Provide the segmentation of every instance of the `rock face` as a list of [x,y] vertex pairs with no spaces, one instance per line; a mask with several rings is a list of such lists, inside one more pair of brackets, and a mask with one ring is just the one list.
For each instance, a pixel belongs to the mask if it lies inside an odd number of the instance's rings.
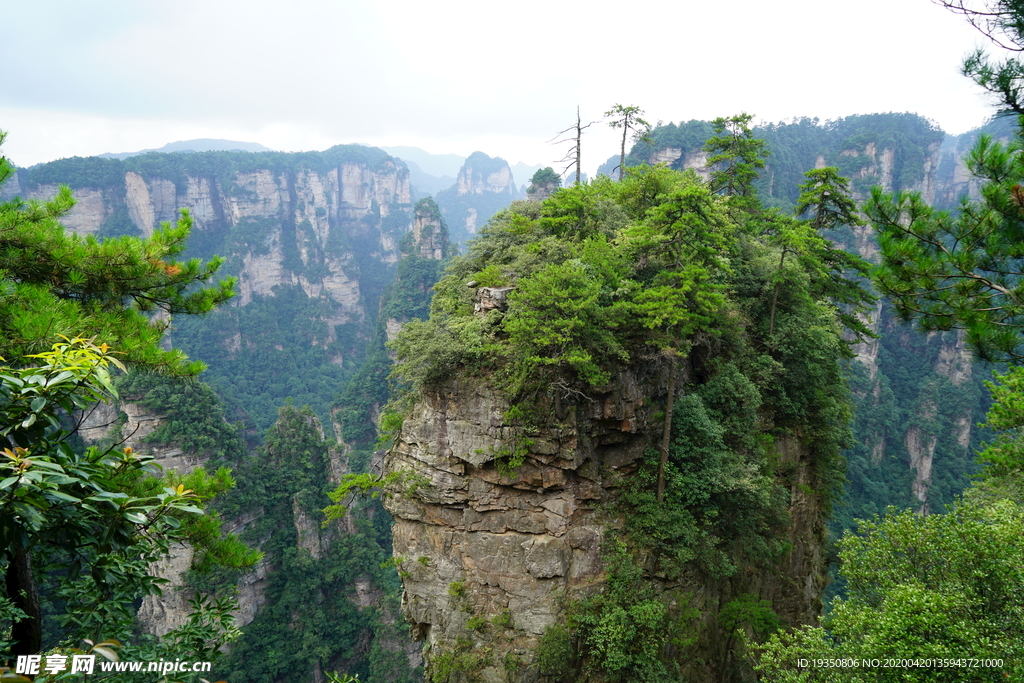
[[436,194],[435,199],[441,209],[449,228],[452,240],[458,243],[465,242],[495,213],[518,198],[518,190],[507,162],[497,157],[492,158],[481,152],[474,152],[461,168],[455,185]]
[[666,164],[672,168],[694,169],[705,180],[710,177],[710,168],[707,163],[708,154],[701,149],[685,150],[678,148],[670,147],[652,151],[647,163],[653,166],[660,164]]
[[476,152],[469,157],[457,176],[456,186],[458,195],[493,193],[504,193],[514,197],[516,193],[516,188],[510,167],[500,158],[492,158],[481,152]]
[[418,202],[415,211],[412,229],[413,249],[415,254],[424,259],[440,261],[446,257],[449,250],[449,243],[447,229],[443,222],[439,208],[433,201],[428,199]]
[[[192,454],[187,454],[174,444],[153,445],[144,439],[166,422],[166,416],[157,414],[134,402],[124,402],[116,404],[98,404],[84,415],[80,434],[86,443],[94,443],[117,434],[122,447],[130,447],[136,452],[154,457],[156,463],[166,470],[183,474],[190,472],[205,462],[205,458]],[[151,565],[151,574],[165,580],[161,595],[148,595],[143,598],[138,614],[139,625],[144,632],[160,636],[183,625],[192,611],[187,602],[193,595],[186,590],[185,576],[192,563],[193,551],[189,545],[173,544],[165,558]],[[239,602],[258,603],[262,597],[251,593],[251,584],[239,589]],[[239,624],[249,623],[241,618],[245,611],[240,609]]]
[[[564,617],[565,599],[587,596],[600,587],[605,575],[601,547],[607,529],[620,524],[606,508],[623,476],[630,475],[659,432],[652,419],[664,397],[668,372],[654,364],[620,370],[605,392],[573,407],[552,406],[558,424],[535,437],[523,464],[510,477],[495,465],[495,454],[508,447],[512,430],[503,417],[509,405],[480,379],[454,380],[418,402],[385,460],[385,473],[416,473],[392,489],[385,505],[395,518],[393,541],[405,588],[402,609],[415,638],[424,640],[428,658],[466,650],[487,655],[478,675],[490,682],[535,680],[534,652],[544,630]],[[771,597],[774,609],[790,624],[810,623],[820,611],[820,593],[825,581],[822,551],[824,524],[819,500],[801,490],[793,491],[791,549],[777,585],[764,585],[765,579],[737,578],[733,586],[693,585],[703,608],[714,613],[730,591],[756,590]],[[811,457],[795,440],[777,443],[779,458],[798,472],[797,483],[809,477]],[[510,655],[523,665],[518,669],[501,665]]]
[[[245,306],[258,296],[273,296],[277,286],[299,286],[308,297],[326,299],[332,311],[324,319],[332,327],[342,324],[366,319],[358,260],[364,256],[389,265],[399,260],[398,241],[411,228],[412,200],[407,167],[375,149],[379,157],[372,163],[360,149],[323,153],[326,163],[314,168],[292,167],[285,169],[270,156],[253,155],[239,170],[204,174],[186,171],[176,179],[127,169],[120,184],[95,188],[70,178],[77,204],[62,221],[72,232],[103,236],[111,219],[122,211],[141,234],[149,237],[161,223],[177,221],[180,209],[187,209],[194,222],[192,243],[211,244],[210,255],[215,251],[232,257],[225,270],[239,278],[236,305]],[[28,188],[27,197],[46,200],[57,192],[57,184],[44,184]]]

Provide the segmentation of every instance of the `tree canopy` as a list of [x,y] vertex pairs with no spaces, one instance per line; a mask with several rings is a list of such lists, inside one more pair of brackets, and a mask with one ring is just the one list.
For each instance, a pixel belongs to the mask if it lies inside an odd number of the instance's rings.
[[875,275],[875,283],[905,319],[915,320],[924,331],[966,329],[967,340],[979,359],[1019,362],[1024,359],[1024,239],[1024,159],[1020,137],[1005,147],[983,134],[967,159],[968,168],[981,182],[979,202],[964,198],[958,212],[935,211],[918,193],[900,192],[890,196],[877,187],[863,209],[878,233],[882,262]]
[[149,564],[164,555],[173,540],[197,543],[200,556],[209,554],[220,562],[238,566],[253,564],[259,557],[232,538],[221,539],[220,526],[215,517],[188,519],[204,511],[198,506],[233,483],[226,469],[210,477],[201,468],[186,476],[163,479],[151,458],[126,449],[91,447],[84,450],[74,448],[63,416],[117,398],[107,367],[120,364],[109,349],[79,338],[56,343],[51,351],[29,357],[38,364],[21,368],[0,367],[0,435],[6,444],[0,453],[0,563],[4,576],[4,595],[0,597],[0,623],[11,622],[10,647],[12,654],[32,654],[53,643],[44,643],[41,577],[49,575],[49,601],[68,606],[59,616],[64,634],[79,638],[123,638],[128,632],[136,598],[156,592],[159,580],[150,575]]
[[[5,575],[0,606],[0,633],[7,633],[12,654],[32,654],[55,644],[43,641],[45,619],[60,621],[56,640],[130,636],[135,600],[158,590],[148,564],[165,555],[171,542],[191,542],[197,549],[197,566],[208,560],[239,566],[255,563],[259,556],[231,537],[222,538],[217,517],[203,514],[201,504],[233,484],[226,468],[210,476],[200,468],[188,474],[163,476],[153,462],[128,448],[72,446],[76,412],[117,398],[108,367],[147,369],[175,375],[194,375],[203,368],[179,351],[161,349],[161,337],[170,315],[204,313],[233,295],[233,279],[207,286],[222,261],[215,258],[205,265],[196,259],[183,262],[172,259],[183,250],[192,224],[186,212],[176,226],[165,225],[146,240],[127,236],[105,239],[68,233],[59,221],[75,204],[69,188],[63,185],[49,202],[15,199],[0,204],[0,352],[8,365],[0,369],[0,570]],[[219,603],[198,619],[213,618],[212,632],[195,622],[193,633],[222,634],[230,632],[227,603]],[[0,157],[0,183],[10,175],[11,166]]]
[[[63,185],[54,198],[47,201],[13,199],[0,205],[0,354],[13,364],[30,354],[46,351],[59,335],[85,337],[118,350],[127,366],[145,367],[174,374],[197,374],[204,365],[189,361],[181,351],[161,349],[160,340],[168,318],[154,314],[202,314],[233,296],[234,278],[208,285],[222,262],[218,257],[203,265],[197,258],[182,262],[173,258],[184,250],[192,222],[185,210],[176,225],[165,224],[148,239],[124,236],[104,240],[68,233],[59,221],[75,205],[70,189]],[[10,174],[10,165],[0,157],[0,182]],[[0,132],[1,145],[5,134]]]

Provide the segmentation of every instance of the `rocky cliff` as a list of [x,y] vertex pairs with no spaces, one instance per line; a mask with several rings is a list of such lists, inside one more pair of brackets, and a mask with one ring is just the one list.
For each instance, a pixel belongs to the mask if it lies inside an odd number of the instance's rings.
[[455,243],[464,243],[499,210],[518,198],[518,191],[512,175],[511,169],[506,161],[497,157],[492,158],[481,152],[474,152],[466,161],[460,170],[455,185],[448,189],[437,193],[434,197],[442,212],[449,227],[452,239]]
[[[556,256],[537,254],[536,242],[555,243],[550,222],[534,202],[518,202],[492,224],[466,257],[452,264],[439,285],[430,320],[407,325],[399,335],[397,376],[411,382],[414,392],[395,404],[403,421],[384,462],[388,509],[394,517],[393,546],[404,588],[402,611],[423,644],[432,683],[602,679],[603,674],[677,669],[686,680],[711,681],[742,674],[730,619],[744,604],[791,625],[813,623],[820,613],[825,580],[825,512],[835,488],[846,401],[839,366],[841,344],[832,327],[803,324],[822,311],[809,309],[787,322],[788,342],[766,352],[760,336],[768,331],[761,285],[738,288],[734,326],[713,342],[710,328],[700,328],[679,355],[648,345],[649,334],[626,319],[603,330],[607,344],[629,344],[629,362],[608,360],[598,382],[583,381],[572,363],[592,352],[588,329],[555,274],[575,267],[572,292],[590,292],[593,319],[600,319],[598,291],[647,293],[612,274],[595,284],[599,266],[586,260],[594,243],[574,234],[563,238]],[[633,195],[634,184],[617,195],[600,185],[580,191],[583,202],[614,202]],[[644,627],[656,640],[672,629],[675,645],[639,645]],[[631,645],[596,643],[617,627]],[[621,660],[601,659],[610,647],[623,647]],[[689,175],[675,174],[678,183],[698,185]],[[530,378],[526,389],[513,388],[523,374]],[[613,246],[626,242],[608,226]],[[662,439],[667,438],[665,459],[658,465]],[[663,494],[654,495],[655,481],[665,483]],[[821,357],[806,351],[809,347],[827,349]],[[645,646],[648,658],[630,659]],[[762,369],[776,367],[769,382]]]
[[[556,427],[536,436],[524,464],[511,477],[495,466],[495,454],[504,450],[513,429],[504,419],[508,403],[485,382],[469,379],[453,381],[423,398],[404,422],[399,438],[385,460],[386,473],[415,473],[417,486],[398,485],[385,504],[395,518],[393,543],[405,590],[401,607],[416,639],[423,640],[435,681],[536,681],[538,644],[547,629],[565,620],[567,604],[601,590],[607,578],[603,546],[609,532],[623,527],[613,510],[616,492],[660,435],[655,415],[664,399],[667,372],[656,364],[621,370],[605,391],[563,412]],[[695,575],[672,588],[693,596],[689,606],[702,614],[701,646],[709,660],[727,657],[728,646],[714,636],[719,609],[737,594],[752,592],[768,597],[774,610],[789,625],[813,623],[820,612],[825,579],[824,518],[820,497],[813,493],[815,455],[795,439],[782,438],[773,444],[781,467],[791,473],[789,550],[773,576],[752,570],[725,582]],[[697,666],[691,673],[700,679],[708,673]]]
[[230,411],[244,418],[257,435],[275,420],[277,407],[289,396],[312,406],[325,421],[340,384],[355,371],[374,329],[380,298],[393,275],[401,238],[414,227],[409,174],[403,163],[374,148],[341,145],[321,153],[290,154],[230,152],[147,154],[123,160],[67,159],[19,172],[22,192],[32,199],[52,196],[59,182],[70,185],[78,202],[64,222],[76,233],[106,237],[122,234],[150,235],[161,222],[176,220],[179,209],[188,209],[194,224],[186,255],[208,259],[217,254],[227,259],[220,273],[238,277],[237,296],[229,305],[198,321],[185,317],[172,321],[172,343],[211,366],[204,378],[228,399]]
[[[165,473],[187,474],[201,466],[209,466],[212,457],[218,460],[213,465],[223,465],[224,453],[232,453],[233,459],[243,454],[244,446],[224,417],[222,406],[206,386],[167,379],[132,377],[120,379],[121,399],[113,404],[98,404],[84,414],[79,432],[85,443],[101,445],[112,442],[152,458]],[[166,580],[160,594],[143,597],[137,616],[141,631],[161,636],[185,624],[192,610],[188,602],[196,593],[185,577],[192,567],[193,549],[187,545],[173,545],[167,557],[151,566],[152,574]],[[239,579],[235,614],[239,627],[250,623],[265,601],[266,580],[271,567],[266,557]],[[260,515],[247,513],[226,522],[224,532],[239,534]],[[192,404],[183,410],[172,406],[183,402]],[[201,442],[206,448],[196,447]],[[187,430],[192,438],[185,436]]]
[[[386,157],[375,160],[357,159],[357,150],[346,150],[349,154],[327,152],[316,169],[297,163],[284,169],[277,154],[185,154],[173,155],[185,168],[125,169],[119,183],[99,186],[91,176],[78,177],[60,161],[29,171],[27,199],[46,199],[56,194],[56,182],[33,183],[37,177],[71,184],[77,203],[63,223],[78,234],[109,235],[112,221],[123,210],[136,231],[148,237],[162,222],[177,220],[180,209],[187,209],[194,222],[194,242],[227,248],[239,279],[239,305],[247,305],[254,296],[269,295],[280,285],[299,285],[309,297],[326,296],[335,303],[334,325],[365,316],[357,272],[351,251],[336,246],[347,238],[369,238],[373,243],[372,254],[387,264],[398,260],[397,241],[410,228],[412,202],[407,168],[399,161]],[[204,172],[199,157],[209,157],[221,165]],[[193,156],[197,168],[188,168]]]

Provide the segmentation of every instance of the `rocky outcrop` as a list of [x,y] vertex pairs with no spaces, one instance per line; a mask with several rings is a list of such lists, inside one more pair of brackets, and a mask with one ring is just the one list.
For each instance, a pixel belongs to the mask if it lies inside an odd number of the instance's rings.
[[[412,473],[427,480],[410,495],[396,492],[385,504],[394,517],[393,544],[404,578],[403,612],[415,636],[434,652],[452,648],[459,637],[469,637],[496,649],[486,680],[502,680],[499,661],[506,651],[533,651],[543,631],[560,617],[560,594],[589,590],[603,575],[600,549],[604,526],[596,509],[606,495],[603,468],[614,471],[630,467],[642,454],[648,439],[635,430],[648,413],[637,378],[631,376],[603,401],[565,412],[559,429],[535,441],[529,458],[511,478],[500,473],[493,460],[511,437],[512,428],[502,418],[509,406],[483,382],[456,381],[417,405],[385,461],[386,473]],[[509,610],[512,630],[499,642],[485,639],[466,625],[472,617],[491,619]]]
[[[107,198],[103,190],[98,188],[80,188],[73,191],[76,203],[72,210],[61,219],[61,223],[70,231],[85,235],[96,234],[108,217],[112,215],[116,208]],[[32,189],[25,193],[27,199],[49,200],[57,194],[58,186],[54,184],[45,184]]]
[[551,166],[534,171],[529,183],[529,186],[525,188],[525,195],[527,200],[537,202],[543,202],[557,190],[562,187],[562,178]]
[[[405,589],[402,608],[415,637],[424,641],[428,658],[467,649],[486,655],[478,661],[482,681],[532,681],[537,672],[531,660],[544,629],[564,618],[566,600],[585,596],[600,588],[605,577],[601,548],[607,529],[620,525],[608,506],[623,478],[633,472],[659,431],[652,422],[665,393],[667,370],[654,364],[620,370],[605,390],[576,405],[551,405],[552,425],[533,437],[524,462],[512,474],[496,465],[496,459],[514,442],[514,428],[504,420],[509,404],[482,379],[457,379],[424,396],[406,419],[398,439],[385,458],[385,472],[399,477],[385,504],[394,517],[393,542]],[[728,598],[727,591],[752,590],[768,597],[787,623],[810,623],[820,611],[820,594],[825,582],[823,554],[824,524],[820,501],[811,491],[811,455],[794,439],[778,442],[779,459],[794,471],[791,542],[793,548],[780,571],[782,579],[740,578],[731,587],[715,584],[687,586],[700,598],[700,607],[714,613]],[[520,670],[501,666],[507,655],[524,665]]]
[[435,194],[435,199],[447,222],[453,242],[464,242],[471,236],[497,212],[518,198],[518,190],[513,179],[511,169],[505,160],[496,157],[492,158],[481,152],[474,152],[460,169],[455,186]]
[[156,464],[165,470],[182,474],[190,472],[205,462],[205,458],[195,454],[186,453],[174,444],[155,444],[147,442],[146,438],[166,422],[166,416],[155,413],[134,402],[127,401],[115,403],[99,403],[83,413],[79,433],[86,444],[95,444],[104,439],[116,437],[119,448],[130,447],[136,452],[153,457]]
[[[922,165],[917,174],[918,179],[908,185],[899,185],[895,176],[896,164],[896,151],[890,147],[878,148],[874,142],[867,142],[862,149],[850,148],[843,150],[838,154],[842,157],[853,157],[864,163],[850,178],[852,182],[861,179],[872,181],[871,185],[878,185],[886,192],[892,192],[896,189],[911,192],[919,192],[926,203],[934,204],[937,189],[936,180],[940,157],[940,143],[934,143],[930,145],[923,156]],[[862,201],[868,197],[855,193],[856,200]]]
[[415,209],[412,230],[413,247],[412,252],[421,258],[431,260],[441,261],[447,256],[450,248],[447,230],[442,219],[440,209],[434,201],[428,198],[419,201]]
[[667,147],[652,151],[648,159],[648,164],[654,166],[661,164],[665,164],[672,168],[692,169],[705,180],[710,177],[710,167],[707,162],[708,153],[701,149],[684,150],[676,147]]
[[[927,430],[917,423],[910,425],[907,430],[905,443],[913,472],[912,491],[920,512],[928,514],[932,507],[928,494],[932,483],[933,464],[940,435],[933,430]],[[934,374],[949,381],[955,387],[961,387],[972,378],[972,356],[965,343],[965,333],[961,330],[945,334],[937,352],[934,364]],[[949,427],[953,433],[959,457],[966,457],[970,443],[975,406],[966,404],[959,407]],[[927,383],[918,411],[919,422],[925,424],[935,419],[939,408],[936,393],[927,391],[934,382]],[[928,337],[936,337],[939,333],[931,333]]]
[[186,623],[191,612],[188,602],[193,596],[186,588],[184,578],[191,567],[194,553],[190,545],[174,544],[170,548],[167,556],[157,562],[150,564],[150,574],[166,581],[161,588],[161,594],[145,596],[137,614],[139,625],[144,632],[161,637]]
[[456,182],[456,189],[459,196],[474,194],[480,195],[485,193],[506,194],[515,199],[517,191],[512,175],[511,169],[504,160],[496,157],[492,158],[481,152],[474,152],[467,160],[460,170]]
[[[146,438],[166,422],[166,416],[155,414],[134,401],[115,404],[100,403],[84,413],[79,433],[87,445],[116,437],[120,448],[129,447],[141,454],[152,456],[164,470],[181,474],[188,473],[205,462],[205,458],[185,452],[175,444],[154,444],[146,442]],[[143,598],[137,615],[140,627],[145,632],[160,636],[185,624],[191,612],[188,601],[193,595],[187,588],[185,577],[192,564],[193,550],[189,545],[173,544],[164,558],[150,565],[151,574],[166,581],[159,594],[148,595]],[[252,584],[239,587],[239,602],[260,603],[261,596],[251,594]]]

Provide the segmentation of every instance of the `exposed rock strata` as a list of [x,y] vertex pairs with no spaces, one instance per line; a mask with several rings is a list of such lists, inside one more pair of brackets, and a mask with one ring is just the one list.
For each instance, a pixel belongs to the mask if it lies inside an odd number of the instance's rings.
[[[392,491],[385,505],[394,516],[394,551],[404,578],[403,612],[416,638],[425,640],[425,651],[436,654],[457,648],[460,640],[471,639],[475,651],[488,652],[490,664],[480,672],[486,681],[526,681],[537,672],[530,663],[542,632],[565,616],[565,598],[581,597],[599,588],[604,578],[601,547],[607,528],[620,524],[607,506],[623,476],[629,476],[653,441],[652,416],[664,399],[666,373],[654,366],[621,370],[605,391],[576,406],[552,406],[557,424],[535,437],[525,462],[511,478],[495,467],[495,454],[508,447],[514,431],[503,417],[509,405],[482,380],[455,380],[421,400],[405,421],[399,437],[384,461],[386,473],[415,473]],[[812,491],[811,455],[793,439],[777,443],[780,461],[796,472],[792,493],[792,550],[775,579],[739,578],[731,585],[692,585],[701,607],[712,614],[733,594],[747,589],[771,600],[776,611],[790,624],[811,623],[821,611],[820,595],[825,581],[822,551],[824,524],[820,501]],[[492,620],[509,611],[512,629],[472,630],[467,623],[476,616]],[[507,652],[530,666],[510,674],[500,664]]]
[[[326,317],[332,342],[335,325],[365,320],[366,314],[358,272],[348,241],[371,242],[374,257],[387,264],[398,261],[398,240],[411,226],[412,198],[408,171],[399,161],[386,159],[371,168],[366,162],[345,161],[326,171],[300,170],[290,173],[261,169],[236,173],[229,183],[218,177],[188,176],[179,184],[164,178],[148,178],[128,170],[120,187],[74,187],[77,204],[62,221],[69,230],[81,234],[98,234],[106,220],[122,207],[140,232],[148,237],[163,222],[178,220],[179,209],[189,209],[197,239],[207,234],[223,235],[255,230],[253,220],[266,226],[257,238],[241,236],[249,242],[228,245],[236,260],[231,268],[239,279],[234,305],[247,305],[255,296],[273,296],[278,285],[300,286],[310,298],[323,298],[330,303],[331,313]],[[49,199],[56,193],[57,185],[41,185],[28,192],[29,199]],[[296,252],[299,258],[289,260],[287,254]]]

